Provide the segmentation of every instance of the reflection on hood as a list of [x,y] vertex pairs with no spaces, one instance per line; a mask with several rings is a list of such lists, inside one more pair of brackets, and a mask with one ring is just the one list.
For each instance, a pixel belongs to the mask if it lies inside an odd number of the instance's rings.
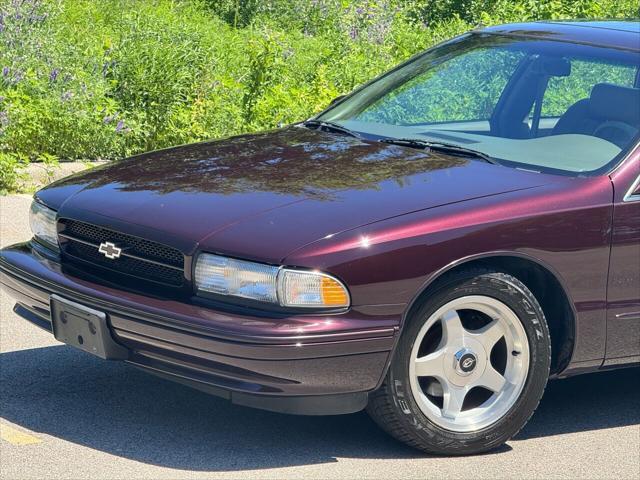
[[375,188],[378,182],[394,179],[401,186],[406,177],[429,171],[460,166],[466,163],[466,159],[376,142],[310,130],[299,126],[281,130],[189,145],[148,153],[63,180],[64,184],[83,183],[85,188],[96,188],[109,184],[116,184],[121,191],[153,190],[163,194],[178,191],[195,193],[206,192],[221,194],[241,193],[250,191],[312,196],[318,198],[326,197],[332,191],[350,188]]

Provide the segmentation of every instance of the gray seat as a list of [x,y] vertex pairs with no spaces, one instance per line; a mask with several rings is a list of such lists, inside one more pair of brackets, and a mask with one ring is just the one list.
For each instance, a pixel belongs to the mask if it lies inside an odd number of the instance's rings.
[[623,148],[640,133],[640,88],[625,87],[606,83],[601,83],[594,86],[588,99],[582,99],[571,106],[558,121],[553,130],[551,135],[566,134],[584,134],[602,138]]

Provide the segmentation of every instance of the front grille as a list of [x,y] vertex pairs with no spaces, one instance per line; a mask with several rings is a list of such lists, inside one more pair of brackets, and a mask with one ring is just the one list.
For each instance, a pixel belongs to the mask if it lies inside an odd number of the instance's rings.
[[[88,268],[89,273],[93,273],[93,265],[118,273],[174,287],[182,286],[184,279],[184,257],[181,252],[171,247],[141,238],[71,219],[59,219],[60,227],[61,247],[64,254],[64,258],[73,262],[77,268]],[[110,259],[98,251],[102,242],[109,242],[116,245],[122,252],[119,258]]]

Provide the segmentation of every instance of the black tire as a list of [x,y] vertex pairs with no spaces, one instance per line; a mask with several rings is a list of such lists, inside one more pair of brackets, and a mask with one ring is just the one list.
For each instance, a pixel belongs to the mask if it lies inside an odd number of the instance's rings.
[[[397,439],[413,447],[432,454],[449,455],[467,455],[489,451],[502,445],[520,431],[535,411],[543,394],[548,379],[551,360],[551,341],[545,316],[537,300],[526,286],[513,276],[492,270],[475,269],[449,274],[420,304],[416,305],[407,319],[388,372],[381,387],[370,395],[367,411],[381,428]],[[447,430],[432,422],[421,410],[413,396],[409,380],[409,364],[413,343],[424,322],[440,307],[453,299],[468,295],[485,295],[499,300],[511,308],[521,321],[528,338],[530,355],[529,369],[525,383],[520,395],[507,413],[490,425],[480,430],[464,433]]]

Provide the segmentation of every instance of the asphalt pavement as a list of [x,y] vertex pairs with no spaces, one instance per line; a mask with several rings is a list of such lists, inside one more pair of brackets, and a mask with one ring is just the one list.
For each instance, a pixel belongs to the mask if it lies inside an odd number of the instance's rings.
[[[461,458],[432,457],[408,448],[386,436],[364,413],[326,417],[302,417],[252,410],[149,375],[121,363],[103,361],[54,341],[51,335],[25,322],[12,312],[13,301],[2,293],[0,319],[0,479],[75,479],[290,478],[380,478],[384,479],[489,478],[579,478],[640,479],[640,369],[627,369],[550,382],[538,410],[525,429],[502,449],[486,455]],[[29,238],[27,213],[30,199],[27,195],[0,197],[0,246]]]

